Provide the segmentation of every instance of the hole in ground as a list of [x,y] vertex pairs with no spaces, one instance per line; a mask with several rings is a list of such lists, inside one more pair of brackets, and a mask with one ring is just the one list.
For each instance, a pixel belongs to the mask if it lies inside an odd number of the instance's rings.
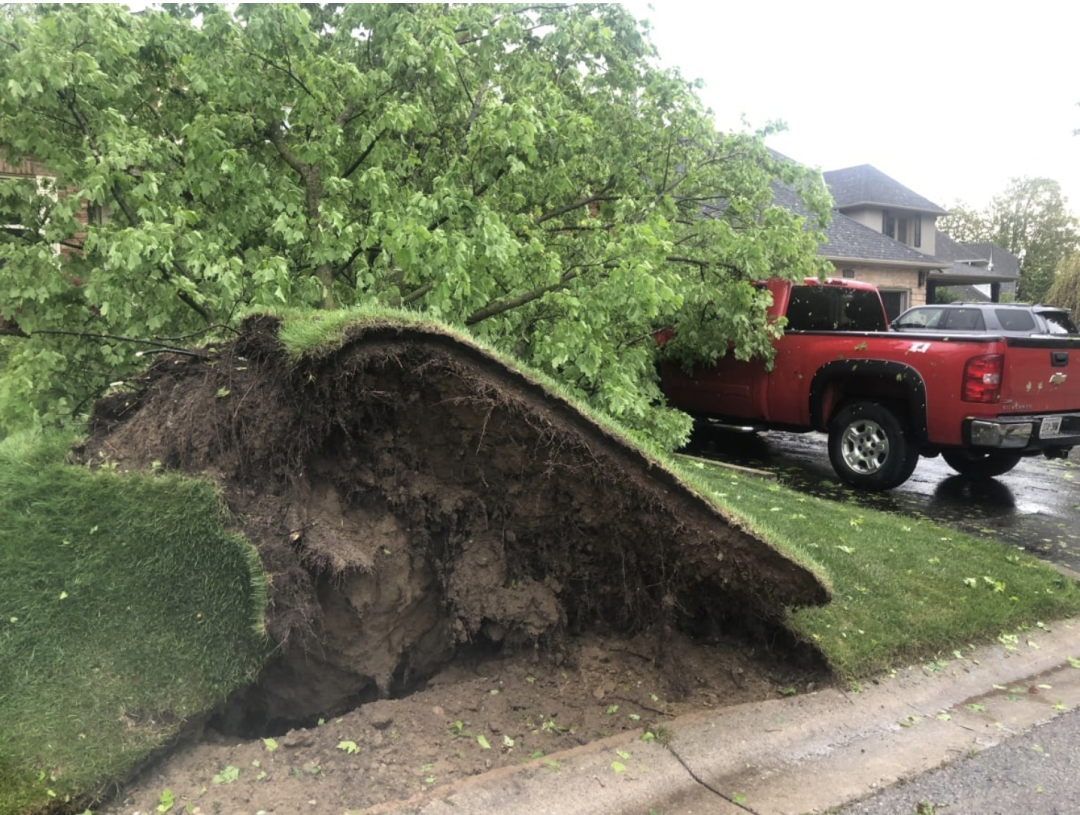
[[576,696],[581,704],[590,704],[610,681],[597,683],[596,674],[623,674],[619,687],[650,684],[649,697],[659,696],[688,709],[744,702],[813,689],[831,681],[818,651],[800,642],[784,627],[768,622],[700,614],[694,619],[684,619],[676,630],[627,634],[587,631],[550,646],[516,647],[484,638],[453,650],[444,660],[422,674],[411,670],[409,658],[398,664],[384,690],[371,677],[348,672],[311,653],[282,654],[273,660],[251,686],[233,695],[206,724],[220,733],[247,739],[278,738],[294,730],[313,728],[373,703],[443,693],[456,696],[455,687],[482,677],[500,675],[516,665],[528,675],[526,684],[553,687],[564,702]]

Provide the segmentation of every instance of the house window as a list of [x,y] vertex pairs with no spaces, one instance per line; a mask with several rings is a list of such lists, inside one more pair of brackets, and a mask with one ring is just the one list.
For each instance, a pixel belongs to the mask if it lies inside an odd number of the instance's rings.
[[[22,234],[23,230],[20,224],[20,219],[12,213],[0,209],[0,232],[18,236]],[[6,180],[12,176],[0,175],[0,180]]]
[[26,231],[25,227],[19,223],[20,219],[12,213],[0,211],[0,231],[9,236],[17,237],[21,237]]
[[[0,240],[9,237],[21,238],[28,232],[32,231],[21,216],[12,212],[0,211]],[[20,181],[32,179],[35,181],[37,196],[48,198],[54,201],[57,199],[57,191],[52,178],[43,176],[22,176],[0,175],[0,180],[7,180],[14,179]],[[60,254],[60,244],[56,243],[50,245],[54,254]],[[43,207],[39,212],[39,219],[46,213]]]
[[897,217],[885,209],[882,216],[882,233],[891,238],[906,245],[912,245],[912,233],[914,233],[914,245],[918,247],[921,243],[921,219],[917,217],[913,219],[906,217]]

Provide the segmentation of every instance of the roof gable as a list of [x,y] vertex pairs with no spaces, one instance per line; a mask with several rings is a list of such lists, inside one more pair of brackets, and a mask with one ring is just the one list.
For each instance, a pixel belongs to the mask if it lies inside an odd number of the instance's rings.
[[910,210],[938,215],[948,215],[946,210],[914,192],[870,165],[863,165],[825,172],[823,176],[837,205],[840,210],[862,205],[867,205]]

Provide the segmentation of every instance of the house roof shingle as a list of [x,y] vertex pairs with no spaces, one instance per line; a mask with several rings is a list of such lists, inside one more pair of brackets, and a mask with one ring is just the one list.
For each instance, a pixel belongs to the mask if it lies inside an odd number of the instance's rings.
[[[842,214],[836,209],[832,209],[832,221],[822,229],[827,240],[819,249],[819,254],[831,260],[862,260],[879,263],[890,263],[934,269],[949,265],[937,258],[917,251]],[[772,186],[774,203],[805,218],[809,221],[812,217],[793,188],[775,181]]]
[[863,165],[824,172],[823,176],[839,210],[861,205],[869,205],[910,210],[939,215],[948,215],[946,210],[914,192],[870,165]]
[[985,261],[984,257],[975,252],[967,245],[954,240],[946,234],[938,230],[935,237],[935,255],[940,258],[955,262],[962,262]]
[[[1019,275],[1019,261],[1015,256],[998,246],[988,243],[960,243],[938,230],[935,239],[935,252],[938,257],[952,262],[943,271],[943,276],[963,279],[978,276],[981,282],[1001,282],[1006,283],[1017,280]],[[948,285],[947,281],[941,280],[941,284]]]
[[988,267],[987,271],[992,274],[1013,279],[1018,278],[1020,271],[1020,262],[1016,256],[1004,249],[990,242],[980,242],[963,244],[966,248],[980,258],[992,264],[992,268]]

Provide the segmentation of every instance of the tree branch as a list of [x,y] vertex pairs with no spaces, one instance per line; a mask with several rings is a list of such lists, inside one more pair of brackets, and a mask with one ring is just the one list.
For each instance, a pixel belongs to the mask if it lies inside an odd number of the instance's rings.
[[303,81],[293,73],[292,69],[283,67],[264,55],[240,47],[239,50],[243,53],[260,61],[265,65],[279,71],[292,80],[313,100],[318,101],[317,98]]
[[346,261],[335,269],[335,277],[346,272],[352,265],[360,254],[365,251],[365,247],[362,244],[357,246]]
[[548,293],[562,288],[568,283],[581,275],[580,267],[563,273],[559,280],[554,283],[538,287],[515,297],[487,306],[474,312],[466,318],[465,325],[471,326],[491,317],[512,310],[537,299]]
[[[509,14],[518,15],[534,11],[553,10],[559,10],[567,8],[569,4],[544,4],[540,5],[522,6],[513,9]],[[457,39],[457,45],[466,45],[479,41],[489,34],[486,33],[481,35],[467,38],[461,38]],[[500,15],[492,18],[491,22],[485,27],[487,31],[495,28],[505,15]],[[542,23],[522,29],[527,32],[543,27]],[[456,35],[465,33],[466,29],[459,28],[455,30]]]
[[110,340],[150,346],[165,351],[201,357],[205,357],[207,355],[188,349],[180,349],[159,341],[108,334],[102,334],[76,331],[43,329],[28,333],[10,321],[0,319],[0,335],[28,338],[38,335],[52,335],[77,337],[87,339]]
[[418,300],[431,291],[434,287],[434,283],[429,282],[424,284],[402,298],[402,304],[405,305],[409,304]]
[[615,179],[613,175],[601,189],[594,194],[586,198],[582,198],[575,201],[549,211],[535,220],[538,225],[550,219],[555,218],[579,208],[604,201],[618,200],[605,195],[615,186]]
[[[321,209],[322,189],[319,165],[302,162],[291,150],[285,140],[282,123],[276,120],[267,127],[267,137],[285,163],[299,175],[305,194],[305,202],[308,226],[313,232],[317,231],[321,221]],[[333,285],[335,273],[329,262],[317,264],[315,274],[323,288],[323,309],[334,309]]]
[[709,262],[704,260],[683,256],[668,256],[664,259],[669,262],[680,263],[684,263],[694,265],[700,268],[707,268],[712,264]]
[[365,161],[374,149],[376,145],[387,130],[384,129],[374,137],[369,145],[341,175],[341,179],[345,179],[358,169],[361,164]]
[[308,170],[309,166],[302,162],[291,150],[286,143],[282,129],[282,123],[275,121],[267,127],[267,137],[284,161],[303,178]]

